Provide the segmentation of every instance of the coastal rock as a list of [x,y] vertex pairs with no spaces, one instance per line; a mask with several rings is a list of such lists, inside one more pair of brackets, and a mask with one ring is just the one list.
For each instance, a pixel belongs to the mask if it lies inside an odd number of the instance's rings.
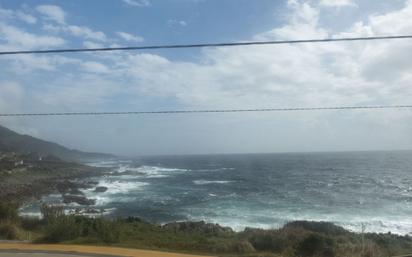
[[103,193],[107,191],[108,189],[109,188],[102,186],[98,186],[100,187],[96,187],[94,191],[94,192]]
[[95,199],[89,199],[82,195],[63,195],[63,203],[67,204],[72,203],[76,203],[80,205],[85,205],[89,206],[90,205],[94,205],[96,201]]
[[195,222],[188,221],[186,222],[176,222],[170,223],[163,225],[163,228],[167,230],[178,232],[196,232],[218,236],[231,234],[235,232],[229,227],[225,227],[218,225],[220,224],[207,223],[203,221]]
[[77,187],[81,189],[87,189],[95,187],[98,183],[97,181],[82,181],[76,180]]
[[103,213],[104,211],[99,209],[91,208],[76,208],[70,212],[71,214],[80,215],[91,215],[91,216]]
[[62,181],[57,184],[56,187],[59,193],[63,194],[78,195],[83,195],[83,194],[79,189],[79,185],[76,183],[71,181],[65,180],[66,181]]

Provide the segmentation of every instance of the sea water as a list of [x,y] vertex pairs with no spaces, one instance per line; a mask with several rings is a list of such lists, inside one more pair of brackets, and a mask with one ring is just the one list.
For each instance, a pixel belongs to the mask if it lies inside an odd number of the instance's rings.
[[[111,174],[94,178],[102,186],[107,187],[108,191],[101,193],[94,192],[93,188],[84,190],[85,195],[96,200],[96,208],[110,210],[110,216],[137,216],[151,222],[162,223],[187,220],[202,220],[232,227],[236,230],[241,230],[246,227],[277,228],[289,221],[298,220],[329,221],[353,231],[360,231],[363,223],[370,232],[389,232],[403,235],[412,233],[412,151],[394,151],[390,152],[301,153],[278,154],[208,155],[150,157],[104,160],[87,164],[94,166],[110,168]],[[43,198],[56,202],[55,195]]]

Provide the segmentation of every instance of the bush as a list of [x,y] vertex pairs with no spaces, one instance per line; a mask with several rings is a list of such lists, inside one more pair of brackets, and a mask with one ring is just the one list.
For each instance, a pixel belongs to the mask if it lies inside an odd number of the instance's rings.
[[40,229],[44,224],[44,221],[34,217],[21,217],[20,220],[21,227],[25,230],[27,230],[31,231]]
[[40,240],[41,242],[54,243],[75,240],[80,238],[99,241],[108,244],[116,243],[119,242],[120,235],[119,222],[117,222],[100,218],[96,219],[79,216],[58,216],[49,220],[46,225],[43,238]]
[[279,253],[283,251],[286,245],[286,235],[281,234],[276,231],[256,231],[249,237],[249,241],[253,247],[257,250],[262,251],[266,251],[277,252]]
[[296,250],[296,254],[299,256],[305,257],[318,256],[331,257],[335,256],[335,254],[333,248],[334,244],[333,240],[317,234],[311,234],[298,244]]
[[120,232],[120,231],[117,225],[113,221],[109,221],[101,219],[97,219],[96,221],[96,225],[95,229],[99,239],[101,239],[102,242],[110,244],[119,242]]
[[234,242],[231,248],[232,251],[240,254],[249,253],[257,252],[256,251],[256,250],[250,242],[246,241],[244,241]]
[[0,203],[0,222],[10,221],[11,222],[16,222],[18,219],[18,206],[17,204],[9,203]]
[[299,228],[307,230],[314,232],[321,233],[327,235],[343,235],[348,234],[348,231],[347,231],[343,228],[332,223],[326,222],[303,221],[293,221],[295,222],[290,222],[285,225],[284,228],[285,229],[295,228]]
[[0,239],[13,240],[19,239],[18,238],[18,230],[16,226],[11,224],[1,224],[0,227]]
[[64,241],[73,240],[77,238],[81,235],[81,226],[77,225],[73,216],[62,216],[55,218],[49,222],[45,228],[44,235],[40,241],[50,243],[56,243]]

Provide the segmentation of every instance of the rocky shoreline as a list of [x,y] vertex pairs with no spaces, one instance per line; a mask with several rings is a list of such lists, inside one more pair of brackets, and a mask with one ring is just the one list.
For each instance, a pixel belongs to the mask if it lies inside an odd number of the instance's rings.
[[42,196],[54,193],[59,193],[63,196],[65,203],[75,202],[81,205],[92,205],[94,201],[86,198],[80,189],[88,189],[96,186],[97,182],[86,179],[96,176],[104,175],[109,170],[104,168],[98,168],[71,162],[66,162],[61,160],[57,160],[52,162],[48,161],[35,161],[14,163],[10,166],[10,161],[0,161],[0,165],[2,165],[2,169],[0,169],[0,198],[2,201],[15,202],[22,204],[41,199]]

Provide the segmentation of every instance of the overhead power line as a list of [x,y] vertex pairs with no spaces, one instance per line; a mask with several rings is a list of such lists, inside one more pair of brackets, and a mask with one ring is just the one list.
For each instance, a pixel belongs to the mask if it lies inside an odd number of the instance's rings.
[[5,51],[1,51],[0,55],[34,54],[43,54],[64,53],[87,52],[112,51],[146,50],[167,49],[190,48],[215,47],[228,47],[239,46],[262,45],[296,44],[309,43],[341,42],[344,41],[360,41],[383,40],[406,39],[412,39],[412,35],[396,35],[394,36],[385,36],[363,37],[328,38],[324,39],[291,40],[267,41],[231,42],[233,43],[212,43],[190,44],[182,44],[160,45],[137,46],[119,47],[84,48],[57,49],[35,50],[27,50]]
[[327,107],[309,107],[287,108],[268,108],[246,109],[220,109],[198,110],[175,110],[153,111],[133,111],[111,112],[65,112],[43,113],[0,113],[0,117],[12,117],[35,116],[98,116],[121,115],[140,115],[163,114],[185,114],[208,113],[234,113],[257,112],[278,112],[301,111],[310,111],[333,110],[353,110],[376,109],[412,109],[412,105],[392,105],[388,106],[382,105],[377,106],[349,106]]

